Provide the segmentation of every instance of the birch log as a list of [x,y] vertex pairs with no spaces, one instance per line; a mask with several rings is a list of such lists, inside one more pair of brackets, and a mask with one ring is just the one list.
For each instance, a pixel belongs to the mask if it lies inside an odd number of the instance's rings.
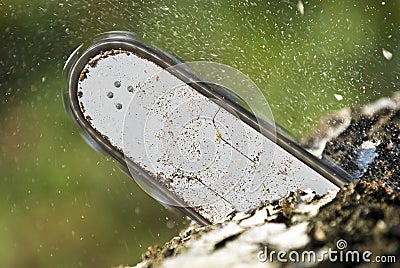
[[[386,256],[385,266],[398,267],[400,260],[400,94],[396,93],[390,98],[383,98],[362,107],[345,109],[321,119],[315,131],[301,140],[302,144],[318,157],[323,157],[343,166],[358,180],[344,187],[337,192],[330,192],[323,196],[318,196],[309,189],[289,193],[279,201],[266,203],[253,211],[233,215],[219,223],[204,227],[199,227],[194,223],[162,247],[149,247],[141,262],[134,267],[282,267],[298,267],[319,265],[330,266],[333,262],[339,266],[354,265],[367,266],[376,261],[376,257]],[[359,253],[359,261],[350,258],[333,261],[324,251],[337,251],[337,257]],[[372,253],[366,260],[360,255],[368,251]],[[315,253],[317,260],[306,259],[311,253]]]

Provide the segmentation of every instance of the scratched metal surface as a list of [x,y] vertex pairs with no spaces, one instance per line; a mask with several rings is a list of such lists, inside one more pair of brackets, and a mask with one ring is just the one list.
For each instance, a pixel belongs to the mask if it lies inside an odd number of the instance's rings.
[[[160,186],[168,189],[210,222],[216,222],[233,211],[246,211],[267,200],[275,200],[285,195],[288,191],[311,188],[320,194],[336,187],[316,172],[230,113],[154,63],[126,51],[114,51],[105,53],[95,58],[85,66],[79,81],[77,96],[81,105],[81,111],[86,119],[97,132],[101,134],[118,150],[152,176],[159,182]],[[141,184],[140,174],[131,169],[132,176]]]

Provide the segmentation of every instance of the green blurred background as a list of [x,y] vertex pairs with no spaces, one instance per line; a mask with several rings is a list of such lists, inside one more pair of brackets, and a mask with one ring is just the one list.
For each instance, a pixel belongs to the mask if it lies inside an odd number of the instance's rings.
[[[227,64],[250,76],[267,97],[276,121],[297,137],[306,134],[314,125],[318,117],[330,111],[367,102],[392,93],[399,87],[400,63],[400,1],[275,1],[155,1],[77,1],[1,0],[0,5],[0,150],[0,267],[107,267],[120,264],[136,264],[148,245],[161,244],[171,238],[186,224],[183,217],[165,209],[142,191],[132,180],[121,172],[114,161],[93,151],[85,142],[79,130],[64,109],[62,97],[66,84],[63,66],[70,53],[83,42],[90,42],[97,35],[110,30],[122,30],[135,32],[141,40],[173,52],[185,60],[206,60]],[[391,58],[383,55],[384,49],[392,54]]]

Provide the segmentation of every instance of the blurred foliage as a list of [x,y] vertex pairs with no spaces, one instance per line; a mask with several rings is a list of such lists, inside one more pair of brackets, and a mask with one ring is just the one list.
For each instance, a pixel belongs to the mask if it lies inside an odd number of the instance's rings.
[[[85,144],[78,129],[63,108],[62,95],[66,88],[63,66],[70,53],[81,43],[91,41],[98,34],[112,30],[125,30],[135,32],[144,41],[171,51],[186,60],[204,60],[220,62],[238,69],[251,77],[267,97],[277,122],[297,136],[309,131],[321,114],[350,105],[356,105],[387,95],[398,88],[399,80],[400,1],[303,1],[304,13],[300,12],[298,1],[192,1],[79,1],[75,0],[53,1],[3,0],[0,4],[0,104],[0,172],[0,265],[6,267],[90,267],[137,262],[145,246],[162,242],[173,236],[182,225],[182,217],[167,211],[140,190],[132,180],[119,171],[114,161],[96,153]],[[394,56],[389,60],[382,55],[383,48]],[[343,96],[343,100],[335,99],[335,94]]]

